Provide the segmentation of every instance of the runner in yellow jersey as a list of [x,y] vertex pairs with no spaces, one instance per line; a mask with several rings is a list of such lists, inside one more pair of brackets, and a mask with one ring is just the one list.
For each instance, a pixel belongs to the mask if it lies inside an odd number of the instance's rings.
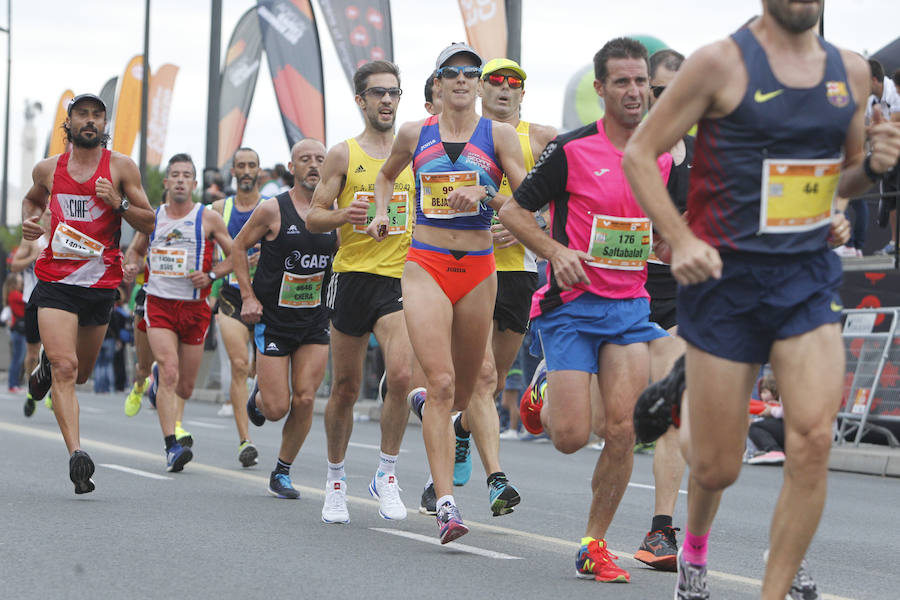
[[[454,485],[463,485],[468,481],[472,468],[469,432],[473,433],[486,474],[492,513],[497,516],[509,513],[520,501],[519,494],[508,481],[499,464],[499,420],[493,399],[502,391],[506,376],[521,346],[528,324],[531,299],[538,282],[535,255],[515,239],[496,219],[492,227],[498,284],[493,319],[493,325],[484,362],[470,404],[454,421],[456,444],[454,471]],[[554,127],[523,121],[519,118],[526,74],[516,61],[505,58],[497,58],[488,62],[483,69],[481,79],[482,113],[484,117],[513,125],[518,133],[527,172],[531,170],[547,143],[557,135]],[[511,197],[512,193],[505,175],[499,193]]]
[[410,214],[415,187],[412,171],[407,167],[396,180],[388,211],[387,238],[379,244],[364,232],[375,213],[374,196],[375,177],[390,153],[394,138],[394,122],[401,93],[399,71],[395,64],[385,61],[374,61],[361,66],[354,75],[355,101],[364,115],[365,129],[360,135],[337,144],[328,152],[307,222],[310,232],[321,233],[340,228],[340,247],[334,261],[332,277],[327,294],[327,304],[333,311],[331,336],[333,384],[325,415],[328,450],[328,468],[322,520],[327,523],[348,523],[344,461],[353,425],[353,406],[359,394],[363,371],[363,363],[370,333],[374,334],[384,354],[387,390],[381,416],[382,439],[379,466],[369,486],[370,493],[379,500],[379,515],[388,520],[406,519],[407,511],[400,497],[395,468],[409,413],[405,398],[409,390],[413,356],[402,311],[403,307],[400,280],[410,243],[414,216]]

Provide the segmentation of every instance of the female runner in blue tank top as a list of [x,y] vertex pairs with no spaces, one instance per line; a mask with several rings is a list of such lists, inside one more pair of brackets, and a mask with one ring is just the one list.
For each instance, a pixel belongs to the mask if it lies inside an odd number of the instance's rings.
[[[423,435],[438,501],[438,522],[442,544],[467,533],[452,497],[453,436],[450,430],[450,411],[464,409],[473,391],[489,335],[496,289],[496,281],[490,225],[494,207],[499,209],[501,202],[493,197],[505,172],[514,191],[524,177],[524,163],[516,132],[510,125],[483,119],[476,113],[475,106],[483,61],[472,48],[464,44],[453,44],[438,55],[435,92],[444,98],[443,114],[420,121],[405,123],[399,130],[390,155],[376,178],[376,215],[367,232],[378,241],[385,239],[388,203],[395,179],[412,160],[416,179],[416,227],[402,278],[404,312],[412,346],[426,377],[427,407],[422,413]],[[411,400],[424,398],[419,388],[410,394]]]

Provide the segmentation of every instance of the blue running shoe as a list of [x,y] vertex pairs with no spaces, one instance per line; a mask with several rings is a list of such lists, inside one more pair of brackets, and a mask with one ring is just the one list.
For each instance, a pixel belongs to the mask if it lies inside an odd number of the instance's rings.
[[521,501],[521,497],[516,489],[508,480],[505,475],[496,475],[488,483],[490,506],[493,516],[502,516],[513,512],[514,507],[518,505]]
[[266,420],[265,416],[258,409],[256,403],[256,398],[259,391],[258,383],[256,379],[254,379],[254,384],[247,401],[247,411],[249,420],[256,426],[262,426]]
[[289,475],[273,471],[270,476],[267,492],[274,497],[285,499],[298,499],[300,496],[299,492],[292,486],[292,482]]
[[410,408],[419,419],[421,422],[425,400],[426,402],[426,389],[423,387],[419,387],[414,389],[409,393],[407,398]]
[[191,448],[181,446],[181,445],[176,442],[167,452],[167,472],[178,472],[182,471],[184,467],[193,457]]
[[[473,464],[471,453],[471,436],[462,437],[456,434],[453,480],[454,486],[463,486],[469,481],[472,472]],[[462,412],[455,418],[460,420]]]
[[158,363],[154,362],[151,369],[151,382],[148,391],[148,399],[151,405],[155,409],[156,407],[156,398],[158,390],[158,379],[159,381]]

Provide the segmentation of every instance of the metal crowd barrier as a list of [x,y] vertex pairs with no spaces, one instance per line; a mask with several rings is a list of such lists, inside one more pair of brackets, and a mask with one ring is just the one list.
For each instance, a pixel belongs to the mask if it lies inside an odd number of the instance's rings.
[[884,436],[892,448],[900,446],[896,436],[883,423],[900,422],[900,308],[847,309],[843,311],[843,337],[846,360],[846,374],[842,404],[838,414],[837,443],[841,445],[851,443],[856,447],[867,433],[873,432]]

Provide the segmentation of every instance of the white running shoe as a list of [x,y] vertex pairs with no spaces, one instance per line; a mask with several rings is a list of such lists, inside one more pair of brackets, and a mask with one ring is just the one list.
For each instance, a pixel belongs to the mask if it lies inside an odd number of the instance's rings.
[[324,503],[321,515],[322,521],[330,524],[334,523],[343,524],[349,523],[349,514],[346,502],[346,482],[343,480],[328,481],[326,485],[326,490]]
[[369,491],[371,495],[379,500],[379,513],[382,518],[389,520],[405,520],[407,517],[407,510],[400,497],[400,489],[395,474],[385,474],[379,471],[373,478],[369,486]]
[[234,417],[233,407],[230,401],[222,405],[220,409],[218,410],[217,415],[219,417]]

